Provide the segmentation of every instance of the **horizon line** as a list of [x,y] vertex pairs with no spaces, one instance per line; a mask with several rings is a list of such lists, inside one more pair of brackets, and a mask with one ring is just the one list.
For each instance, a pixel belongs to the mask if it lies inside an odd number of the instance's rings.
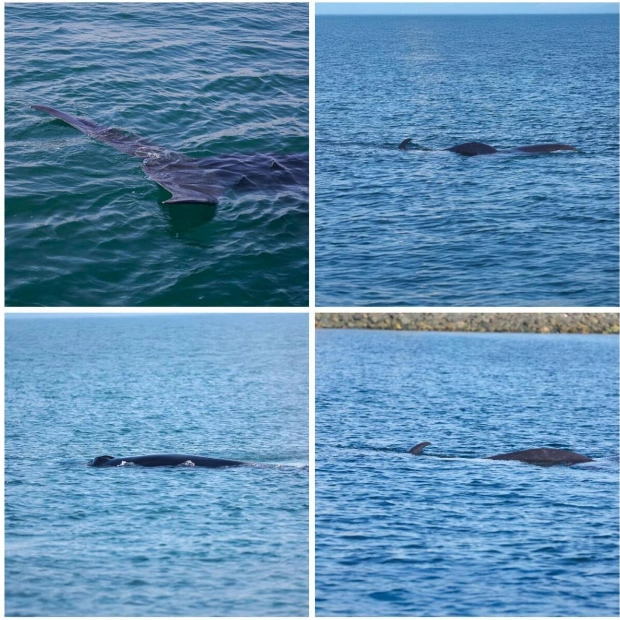
[[316,1],[315,6],[315,16],[334,15],[429,15],[437,16],[454,15],[610,15],[619,15],[619,4],[615,2],[476,2],[370,2],[328,2]]

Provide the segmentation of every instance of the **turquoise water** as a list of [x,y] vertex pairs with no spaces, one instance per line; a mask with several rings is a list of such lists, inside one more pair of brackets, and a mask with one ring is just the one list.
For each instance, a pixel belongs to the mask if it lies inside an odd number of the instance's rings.
[[[10,316],[6,321],[5,574],[6,614],[13,616],[300,616],[308,614],[308,319],[306,315],[265,315]],[[181,452],[253,462],[263,466],[220,469],[127,467],[104,469],[87,468],[86,462],[98,455],[128,456],[169,452]]]
[[308,187],[258,188],[248,191],[229,190],[217,206],[161,204],[171,195],[146,178],[139,161],[90,139],[64,123],[29,108],[38,103],[136,134],[152,143],[193,157],[261,153],[287,155],[308,153],[308,5],[298,4],[119,3],[23,4],[6,6],[5,74],[6,156],[6,301],[10,306],[143,306],[303,306],[308,304]]
[[[614,336],[483,334],[325,330],[317,332],[316,376],[316,606],[318,616],[618,616],[618,339]],[[580,466],[544,468],[517,462],[490,461],[482,457],[527,448],[544,446],[571,449],[596,459]],[[406,452],[421,440],[433,443],[417,458]]]
[[[617,306],[618,298],[618,15],[522,16],[318,16],[316,28],[316,260],[317,304],[325,306],[362,305]],[[468,141],[481,141],[502,149],[545,142],[574,144],[580,151],[531,156],[499,155],[466,158],[440,150]],[[412,138],[412,150],[400,151],[396,147],[406,138]]]

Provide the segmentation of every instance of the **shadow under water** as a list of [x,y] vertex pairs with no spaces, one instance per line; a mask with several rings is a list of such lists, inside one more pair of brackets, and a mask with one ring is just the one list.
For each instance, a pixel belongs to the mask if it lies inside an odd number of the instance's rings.
[[169,229],[172,236],[174,236],[191,231],[213,220],[217,211],[217,205],[213,204],[188,204],[177,204],[173,205],[161,204],[164,213],[169,224]]

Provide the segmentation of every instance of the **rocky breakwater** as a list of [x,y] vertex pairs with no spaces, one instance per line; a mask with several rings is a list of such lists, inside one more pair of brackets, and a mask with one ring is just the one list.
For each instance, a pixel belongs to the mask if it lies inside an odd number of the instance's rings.
[[619,334],[619,315],[612,313],[435,313],[379,313],[317,313],[315,324],[317,328],[337,328],[430,331],[493,332],[553,333],[582,334]]

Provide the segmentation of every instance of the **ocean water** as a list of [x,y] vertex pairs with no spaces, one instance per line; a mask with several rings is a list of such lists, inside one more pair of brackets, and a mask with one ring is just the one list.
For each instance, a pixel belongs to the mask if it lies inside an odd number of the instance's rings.
[[[616,306],[618,302],[618,29],[617,15],[522,16],[318,16],[316,24],[316,259],[317,305],[415,305]],[[531,156],[507,155],[465,157],[441,150],[466,141],[482,141],[501,149],[546,142],[565,142],[576,146],[580,151]],[[401,152],[396,147],[406,138],[412,138],[411,150]]]
[[[7,616],[302,616],[308,613],[308,324],[307,315],[262,315],[8,316],[6,323],[5,603]],[[144,468],[135,466],[100,469],[85,466],[96,455],[128,456],[161,452],[182,452],[247,461],[260,466],[217,469],[182,467]]]
[[9,306],[303,306],[308,304],[308,187],[228,191],[217,205],[162,205],[171,194],[146,178],[139,161],[91,139],[61,121],[29,108],[34,104],[47,105],[139,136],[154,144],[194,157],[261,153],[287,155],[308,153],[308,4],[214,4],[202,3],[20,4],[5,7],[6,299]]
[[[618,338],[611,336],[440,333],[325,330],[317,332],[316,446],[316,613],[320,616],[618,616]],[[544,468],[517,462],[484,460],[489,455],[542,446],[566,448],[591,456],[595,461],[578,466]],[[422,456],[411,456],[407,451],[420,441],[432,441]]]

